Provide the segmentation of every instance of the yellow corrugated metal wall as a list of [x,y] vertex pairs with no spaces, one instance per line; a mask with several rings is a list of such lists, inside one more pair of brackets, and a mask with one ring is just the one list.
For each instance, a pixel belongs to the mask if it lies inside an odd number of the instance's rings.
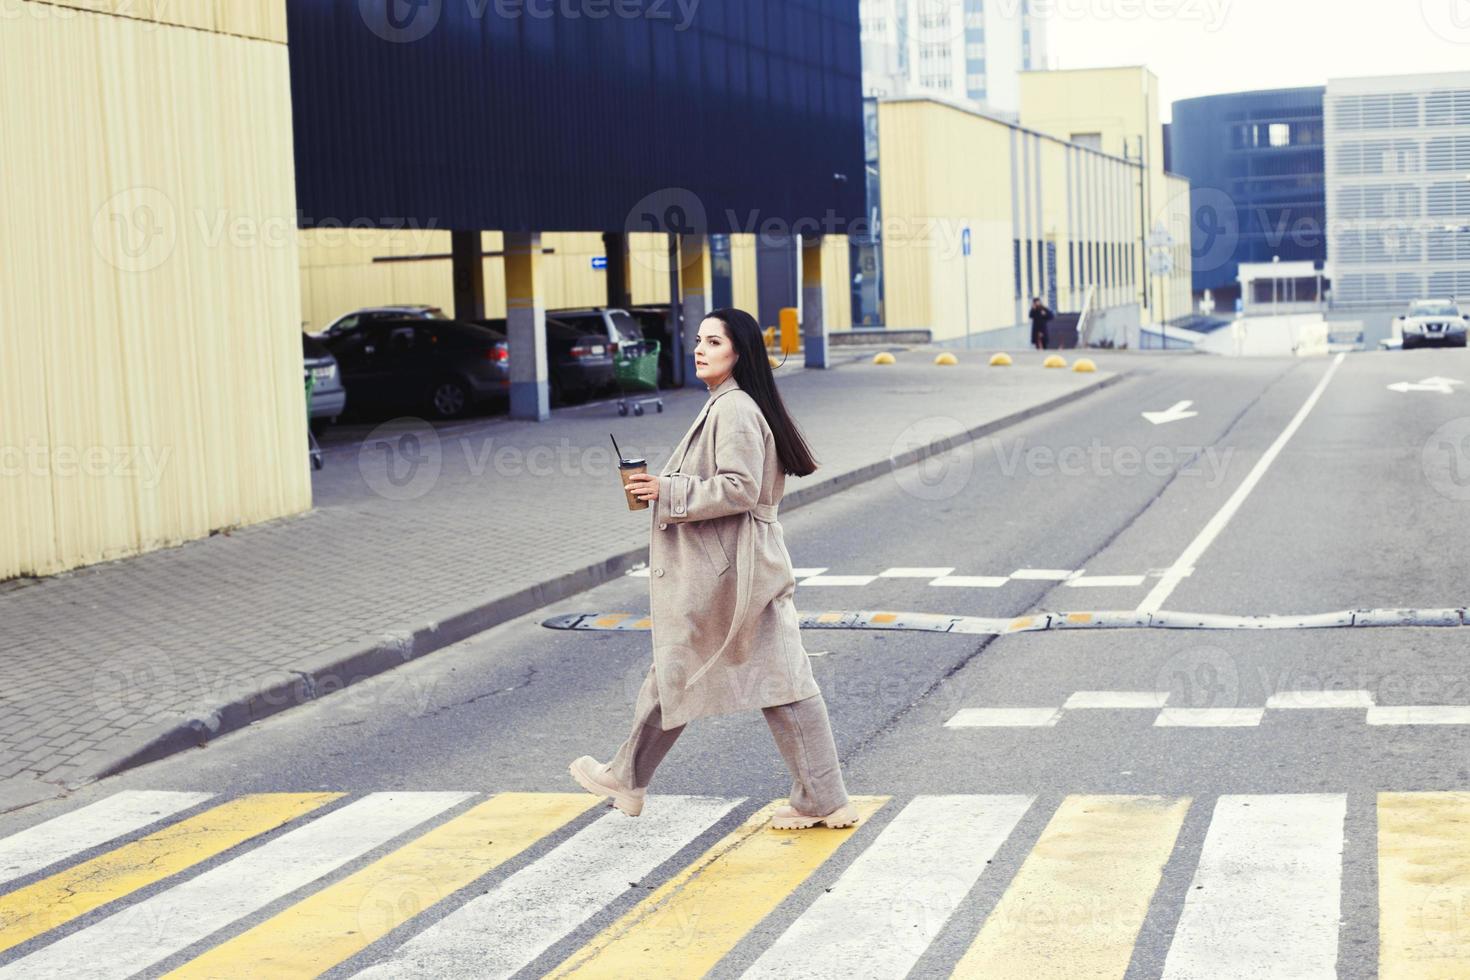
[[[0,26],[0,207],[0,496],[0,578],[50,573],[201,537],[221,527],[255,522],[307,509],[311,501],[298,321],[301,307],[288,61],[283,0],[219,0],[209,3],[46,3],[24,0]],[[139,17],[106,13],[109,8],[139,11]]]

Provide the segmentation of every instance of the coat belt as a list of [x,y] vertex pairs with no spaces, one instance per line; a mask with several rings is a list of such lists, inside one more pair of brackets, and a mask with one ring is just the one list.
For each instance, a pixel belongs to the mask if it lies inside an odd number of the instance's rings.
[[755,519],[767,523],[775,523],[777,520],[778,506],[775,504],[756,504],[750,512]]

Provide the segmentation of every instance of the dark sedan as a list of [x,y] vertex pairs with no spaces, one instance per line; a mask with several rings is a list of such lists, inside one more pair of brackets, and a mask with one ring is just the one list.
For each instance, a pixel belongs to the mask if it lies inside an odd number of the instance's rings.
[[508,348],[504,333],[473,323],[422,318],[418,319],[371,321],[357,328],[326,334],[321,339],[336,358],[355,411],[364,409],[422,411],[437,419],[461,418],[482,403],[509,399]]
[[[605,334],[593,332],[549,315],[546,320],[547,355],[550,401],[553,406],[581,401],[610,388],[614,383],[614,351]],[[506,321],[502,319],[476,321],[504,335]]]

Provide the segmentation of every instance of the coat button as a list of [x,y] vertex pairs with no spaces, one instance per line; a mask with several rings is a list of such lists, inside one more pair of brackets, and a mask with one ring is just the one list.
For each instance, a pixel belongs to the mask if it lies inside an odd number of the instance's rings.
[[654,569],[654,575],[657,577],[661,577],[664,575],[664,571],[662,568]]
[[657,526],[661,530],[666,530],[668,526],[667,522],[662,522]]

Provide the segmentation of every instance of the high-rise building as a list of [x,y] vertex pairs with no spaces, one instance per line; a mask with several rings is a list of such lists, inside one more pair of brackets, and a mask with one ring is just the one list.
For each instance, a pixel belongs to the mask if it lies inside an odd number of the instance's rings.
[[1328,258],[1334,286],[1333,303],[1337,308],[1398,306],[1416,298],[1470,298],[1470,72],[1328,80],[1325,103]]
[[864,91],[870,97],[932,97],[975,105],[1012,118],[1019,112],[1019,72],[1046,67],[1046,22],[1030,0],[861,0]]

